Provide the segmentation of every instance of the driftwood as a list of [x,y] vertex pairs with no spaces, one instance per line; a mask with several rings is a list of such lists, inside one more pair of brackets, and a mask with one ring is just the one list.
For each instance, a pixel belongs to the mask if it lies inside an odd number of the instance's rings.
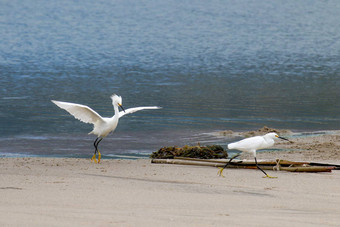
[[[295,166],[285,167],[279,166],[281,167],[273,166],[261,166],[262,169],[267,170],[281,171],[298,172],[330,172],[336,168],[334,167],[316,166]],[[235,167],[238,168],[257,169],[257,167],[256,166],[244,166],[240,167]]]
[[[310,163],[308,162],[299,162],[283,160],[269,161],[263,161],[259,160],[256,162],[260,165],[277,165],[278,161],[280,165],[305,165]],[[229,162],[229,159],[220,160],[212,159],[202,159],[192,158],[178,157],[174,157],[174,159],[184,160],[189,161],[208,162],[217,163],[222,163],[227,164],[225,163]],[[253,160],[234,160],[230,162],[232,163],[230,164],[237,165],[255,165],[255,161]]]
[[[295,162],[284,160],[278,160],[274,161],[258,161],[258,163],[262,169],[267,170],[281,171],[300,172],[330,172],[335,169],[338,167],[333,166],[328,165],[330,164],[324,164],[324,166],[319,166],[311,165],[307,162]],[[150,163],[169,164],[188,165],[203,166],[220,167],[224,167],[229,160],[211,160],[203,159],[187,158],[177,157],[174,159],[152,159]],[[243,161],[235,160],[237,161],[232,161],[228,168],[237,168],[256,169],[255,161]]]
[[153,159],[152,158],[151,163],[162,164],[170,164],[187,165],[204,166],[218,167],[222,167],[225,165],[223,164],[214,163],[202,162],[188,162],[183,160],[167,159]]
[[314,162],[310,162],[309,165],[314,166],[322,166],[335,167],[335,170],[340,170],[340,165],[338,164],[334,164],[322,163]]
[[[340,165],[338,164],[333,164],[325,163],[313,162],[291,161],[285,160],[277,159],[274,161],[267,161],[259,160],[257,161],[259,165],[277,165],[289,167],[296,166],[316,166],[331,167],[335,167],[334,170],[340,170]],[[229,160],[230,159],[218,160],[214,159],[210,159],[204,160],[195,158],[175,157],[175,159],[177,159],[191,161],[209,162],[216,163],[222,163],[226,164]],[[253,160],[233,160],[230,165],[255,165],[255,161]]]

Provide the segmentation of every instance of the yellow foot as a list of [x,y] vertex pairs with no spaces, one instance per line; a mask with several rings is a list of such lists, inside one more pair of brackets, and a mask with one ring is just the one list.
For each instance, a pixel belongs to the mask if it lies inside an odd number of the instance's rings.
[[226,177],[223,175],[223,172],[224,168],[220,167],[217,167],[220,169],[217,174],[218,174],[218,176]]
[[98,149],[98,165],[100,162],[101,158],[101,154]]
[[266,176],[263,176],[263,178],[276,178],[278,177],[274,177],[267,174]]
[[95,154],[94,154],[91,159],[91,163],[93,160],[96,164],[97,162],[96,158]]

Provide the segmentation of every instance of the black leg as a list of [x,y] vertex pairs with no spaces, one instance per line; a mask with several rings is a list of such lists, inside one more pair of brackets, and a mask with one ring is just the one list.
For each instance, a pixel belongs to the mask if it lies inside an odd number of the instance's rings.
[[94,154],[95,156],[97,152],[97,145],[98,147],[97,142],[99,138],[98,136],[94,142],[95,151]]
[[230,162],[227,162],[225,166],[224,165],[223,169],[227,168],[227,167],[231,162],[231,161],[241,155],[239,154],[238,154],[234,156],[228,161]]
[[264,171],[264,170],[259,167],[257,161],[256,157],[255,156],[255,161],[256,167],[260,170],[267,176],[269,175]]
[[94,154],[91,159],[91,161],[95,161],[93,162],[97,163],[96,159],[96,155],[98,152],[98,163],[99,163],[101,159],[101,155],[98,149],[98,146],[99,142],[104,138],[97,137],[95,141],[94,140],[94,145],[95,149]]
[[218,175],[224,177],[223,174],[223,170],[230,164],[233,159],[241,155],[239,154],[238,154],[234,156],[228,161],[230,162],[227,162],[225,166],[222,168],[218,167],[221,169],[218,171]]
[[95,155],[96,154],[98,150],[98,147],[99,141],[100,143],[103,138],[98,137],[94,142],[95,151]]
[[[95,146],[98,151],[98,145],[102,141],[103,138],[100,138],[100,139],[98,138],[96,139],[97,142]],[[98,139],[99,139],[99,140]],[[98,140],[98,141],[97,140]]]

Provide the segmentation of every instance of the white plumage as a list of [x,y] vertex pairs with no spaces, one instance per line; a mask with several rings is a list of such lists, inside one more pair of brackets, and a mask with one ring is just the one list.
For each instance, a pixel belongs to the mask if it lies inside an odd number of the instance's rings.
[[237,142],[232,143],[228,144],[228,149],[236,149],[245,152],[252,153],[256,158],[256,150],[263,149],[273,146],[275,142],[274,139],[276,138],[280,138],[277,134],[272,132],[273,133],[267,133],[266,135],[262,136],[257,136],[244,139]]
[[141,110],[156,109],[160,109],[161,107],[154,106],[150,106],[148,107],[138,107],[126,109],[125,111],[120,111],[119,114],[119,118],[123,117],[124,115],[133,113]]
[[[255,163],[258,169],[260,169],[265,175],[265,177],[272,178],[273,178],[266,173],[258,166],[256,156],[256,151],[262,149],[268,148],[274,145],[275,141],[274,139],[278,138],[281,139],[289,141],[288,139],[278,136],[276,133],[272,132],[268,133],[263,136],[257,136],[244,139],[237,142],[235,142],[228,144],[228,149],[236,149],[241,151],[250,153],[254,155]],[[240,155],[241,154],[239,154],[230,159],[230,160],[224,167],[219,170],[218,174],[223,177],[222,173],[225,168],[230,164],[232,160]]]
[[[111,95],[112,103],[114,110],[114,116],[110,117],[111,118],[101,116],[95,111],[89,107],[85,105],[78,104],[66,102],[50,100],[59,107],[67,111],[77,119],[85,123],[93,124],[93,130],[88,134],[94,134],[98,136],[94,144],[95,148],[95,153],[92,159],[96,161],[95,157],[97,150],[99,155],[98,160],[99,163],[100,159],[100,153],[97,147],[98,147],[99,142],[111,132],[115,130],[118,124],[119,118],[127,114],[134,113],[134,112],[146,109],[159,109],[162,107],[154,106],[140,107],[130,108],[125,110],[122,106],[122,98],[117,95]],[[120,107],[124,110],[119,113],[119,107]]]
[[51,101],[59,107],[65,110],[75,117],[77,119],[85,123],[88,123],[95,124],[99,121],[102,121],[103,119],[98,113],[89,107],[84,105],[66,102],[51,100]]

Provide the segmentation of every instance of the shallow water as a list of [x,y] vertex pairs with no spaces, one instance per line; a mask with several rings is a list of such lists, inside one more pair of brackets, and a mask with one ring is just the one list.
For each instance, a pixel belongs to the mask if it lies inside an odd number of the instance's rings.
[[51,103],[51,99],[74,102],[88,105],[104,116],[113,115],[110,94],[116,93],[122,96],[124,108],[146,105],[163,106],[162,110],[144,111],[122,118],[116,132],[103,141],[101,145],[106,155],[121,153],[148,153],[164,145],[179,145],[203,141],[225,143],[213,137],[207,138],[203,133],[220,130],[253,130],[264,126],[304,131],[339,129],[340,123],[340,73],[340,26],[340,5],[337,1],[303,2],[289,1],[196,1],[107,1],[66,1],[50,2],[13,0],[0,2],[0,30],[3,38],[0,44],[0,132],[1,138],[0,153],[6,154],[59,155],[82,155],[91,153],[93,137],[87,135],[92,126],[79,122]]

